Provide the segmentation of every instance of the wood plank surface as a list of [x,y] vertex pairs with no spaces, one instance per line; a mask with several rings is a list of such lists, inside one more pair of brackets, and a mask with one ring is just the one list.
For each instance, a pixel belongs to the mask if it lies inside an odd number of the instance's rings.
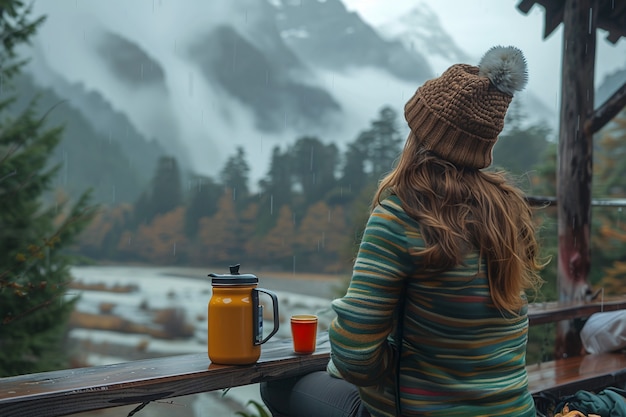
[[580,389],[591,390],[597,390],[612,386],[616,386],[626,382],[626,354],[621,353],[608,353],[578,356],[528,366],[529,390],[533,393],[548,391],[554,393],[559,396],[572,394]]
[[[325,369],[329,359],[330,346],[327,332],[319,333],[317,349],[313,355],[297,355],[293,353],[291,340],[273,340],[262,346],[261,358],[254,365],[232,366],[212,364],[205,353],[201,353],[135,361],[117,364],[0,378],[0,416],[5,417],[22,417],[41,416],[44,409],[46,417],[64,416],[79,412],[135,404],[239,386],[294,376]],[[562,395],[581,389],[592,390],[626,382],[626,353],[611,353],[567,358],[528,366],[529,388],[532,393],[547,391]],[[558,302],[529,305],[529,323],[533,325],[569,319],[587,317],[596,312],[626,309],[626,297],[613,297],[602,302],[563,304]]]
[[311,355],[297,355],[293,353],[291,340],[271,341],[262,346],[261,358],[253,365],[233,366],[212,364],[206,354],[193,354],[135,361],[111,365],[63,370],[4,378],[0,378],[0,413],[1,417],[62,416],[84,411],[128,405],[251,384],[274,379],[279,379],[325,369],[329,359],[330,347],[327,334],[322,333],[319,338],[316,352]]

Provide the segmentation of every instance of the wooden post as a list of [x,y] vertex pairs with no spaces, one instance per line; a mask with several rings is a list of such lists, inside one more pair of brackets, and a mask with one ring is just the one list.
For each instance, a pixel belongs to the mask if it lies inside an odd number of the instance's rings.
[[[592,178],[592,161],[593,135],[584,133],[583,124],[593,114],[594,92],[594,73],[598,0],[565,0],[563,20],[564,29],[563,42],[562,77],[557,187],[558,209],[558,234],[559,238],[558,259],[558,288],[560,301],[581,301],[590,291],[588,280],[590,265],[591,184]],[[560,322],[557,329],[555,352],[557,358],[581,354],[582,348],[577,329],[572,321]]]

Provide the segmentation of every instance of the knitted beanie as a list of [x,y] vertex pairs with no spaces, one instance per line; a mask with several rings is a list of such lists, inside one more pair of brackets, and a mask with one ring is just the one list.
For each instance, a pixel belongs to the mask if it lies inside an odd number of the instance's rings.
[[405,105],[405,117],[412,132],[421,147],[459,166],[481,169],[490,165],[492,161],[492,149],[504,125],[504,118],[515,91],[521,91],[527,83],[527,71],[525,58],[520,50],[514,47],[496,46],[487,51],[477,67],[464,64],[456,64],[450,67],[439,77],[425,82]]

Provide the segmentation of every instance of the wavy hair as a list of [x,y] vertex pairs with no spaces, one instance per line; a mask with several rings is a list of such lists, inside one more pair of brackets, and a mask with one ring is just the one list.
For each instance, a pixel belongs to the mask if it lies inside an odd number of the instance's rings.
[[546,265],[540,261],[531,208],[527,203],[521,190],[509,183],[505,173],[458,167],[421,148],[415,136],[411,132],[396,167],[381,181],[373,201],[374,207],[389,193],[397,195],[401,201],[405,211],[420,224],[422,234],[427,247],[419,253],[430,267],[437,270],[446,270],[462,263],[467,253],[477,249],[486,260],[489,284],[494,305],[502,311],[518,315],[525,302],[521,295],[526,290],[536,291],[542,282],[538,272]]

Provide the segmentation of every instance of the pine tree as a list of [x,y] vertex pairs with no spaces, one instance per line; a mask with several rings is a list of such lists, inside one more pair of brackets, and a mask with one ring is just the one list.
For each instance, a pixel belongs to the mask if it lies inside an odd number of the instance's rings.
[[264,234],[274,227],[281,209],[284,205],[292,206],[293,195],[292,160],[287,152],[283,153],[278,146],[273,148],[269,169],[264,179],[259,182],[261,192],[259,196],[259,203],[258,233]]
[[48,166],[48,158],[61,140],[62,130],[58,128],[50,129],[45,126],[46,119],[35,117],[35,101],[15,117],[9,117],[15,96],[7,94],[12,78],[18,74],[25,62],[17,57],[16,48],[28,42],[44,18],[30,19],[30,7],[18,0],[0,0],[0,96],[0,377],[49,370],[64,366],[66,361],[64,345],[66,325],[76,300],[66,298],[67,286],[71,279],[69,267],[72,261],[66,250],[93,215],[93,208],[89,207],[87,195],[83,195],[76,204],[65,211],[63,204],[46,207],[42,196],[49,190],[57,168]]
[[370,128],[359,133],[354,142],[349,144],[345,155],[340,184],[347,191],[349,198],[356,198],[369,184],[376,184],[387,173],[392,169],[396,160],[400,156],[403,140],[399,133],[397,126],[397,113],[389,107],[383,107],[379,112],[378,118],[372,121]]
[[165,214],[173,210],[182,204],[183,200],[182,184],[180,172],[177,161],[174,157],[168,156],[164,156],[159,159],[151,185],[148,191],[143,193],[135,204],[135,225],[145,224],[149,224],[156,216]]
[[335,175],[338,167],[339,159],[339,153],[336,145],[332,144],[325,145],[317,137],[302,137],[297,140],[290,150],[292,174],[296,184],[301,191],[301,194],[306,206],[314,203],[322,199],[329,191],[335,187],[336,181]]
[[400,155],[403,139],[399,134],[397,126],[397,114],[391,107],[383,107],[379,112],[379,118],[373,121],[370,131],[373,136],[373,145],[371,149],[372,152],[370,156],[372,164],[372,172],[373,178],[376,182],[384,175],[391,171],[396,160]]
[[250,168],[245,157],[245,150],[241,147],[237,147],[236,154],[232,156],[226,161],[225,165],[220,174],[221,184],[231,190],[233,196],[236,201],[244,201],[249,195],[249,191],[248,184]]
[[223,193],[223,187],[214,182],[212,178],[200,175],[196,175],[192,180],[189,189],[190,198],[185,215],[185,235],[193,239],[197,234],[199,224],[199,220],[203,217],[209,217],[215,214],[217,210],[217,203],[220,197]]

